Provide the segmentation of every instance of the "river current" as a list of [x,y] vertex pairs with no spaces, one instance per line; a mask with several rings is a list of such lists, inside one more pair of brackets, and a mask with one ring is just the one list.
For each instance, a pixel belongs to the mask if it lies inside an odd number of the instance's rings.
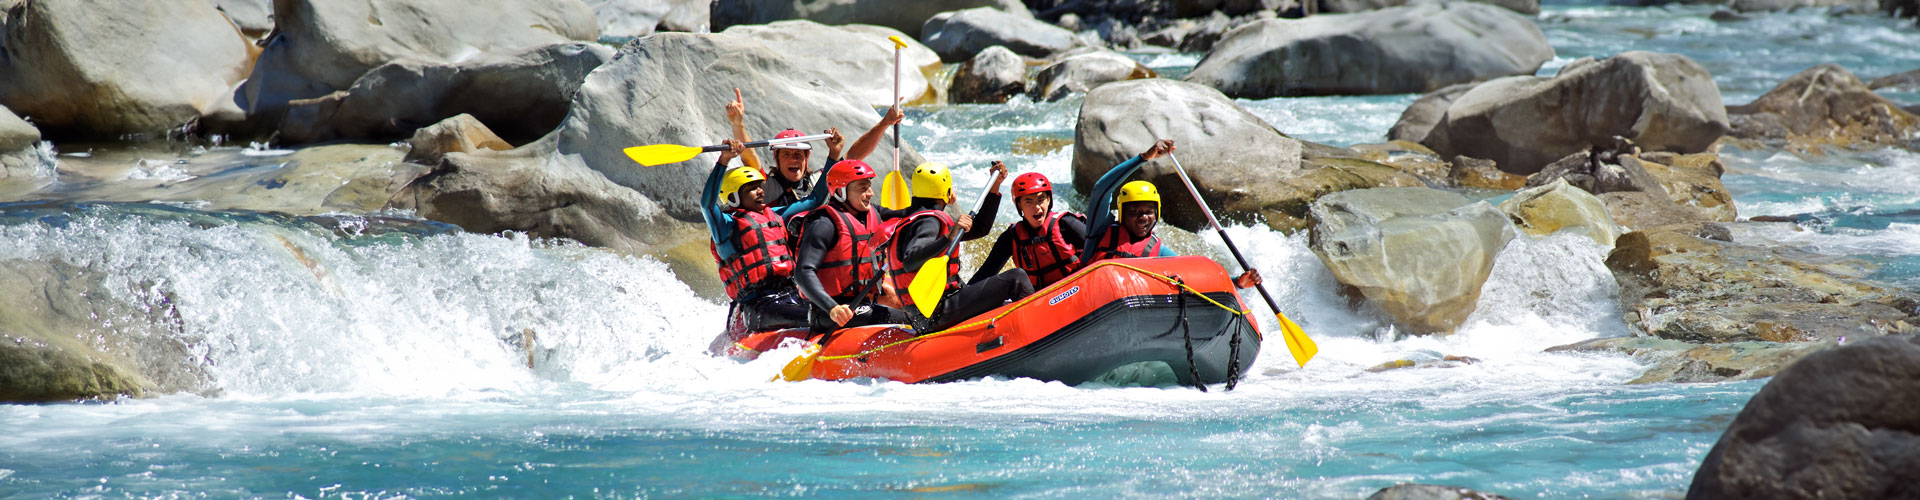
[[[1320,343],[1321,355],[1300,369],[1272,342],[1235,391],[1145,387],[1085,387],[1000,378],[929,386],[881,382],[768,382],[795,347],[744,364],[705,353],[726,307],[694,293],[660,262],[562,243],[466,233],[401,214],[301,218],[146,204],[19,203],[0,206],[0,259],[61,262],[94,272],[105,283],[88,299],[138,313],[167,308],[178,320],[159,336],[187,345],[212,386],[207,392],[96,404],[0,405],[0,498],[224,498],[905,496],[916,497],[1225,497],[1358,498],[1401,481],[1450,484],[1525,498],[1666,498],[1683,494],[1701,458],[1762,382],[1626,385],[1645,367],[1625,356],[1541,352],[1548,347],[1626,333],[1602,247],[1581,236],[1520,237],[1503,250],[1478,308],[1458,334],[1442,338],[1398,336],[1370,309],[1349,305],[1300,235],[1239,226],[1229,232],[1266,276],[1283,310]],[[1716,23],[1709,7],[1639,8],[1550,2],[1536,19],[1559,54],[1542,75],[1578,58],[1638,49],[1686,54],[1708,67],[1728,104],[1742,104],[1813,64],[1835,61],[1866,78],[1920,68],[1920,28],[1878,16],[1833,17],[1814,9]],[[1727,149],[1722,153],[1741,216],[1797,217],[1805,230],[1782,224],[1741,233],[1762,242],[1862,258],[1880,265],[1877,278],[1910,287],[1920,284],[1920,156],[1897,149],[1803,154]],[[979,189],[989,159],[1070,180],[1071,141],[1079,99],[925,108],[911,111],[903,133],[931,159],[954,165],[963,200]],[[1338,145],[1378,142],[1414,95],[1244,100],[1241,104],[1291,136]],[[1464,356],[1478,361],[1453,367],[1367,371],[1384,361]],[[1189,70],[1200,54],[1134,54],[1166,75]],[[114,329],[128,318],[99,317],[96,328]],[[1220,251],[1217,236],[1187,243]]]

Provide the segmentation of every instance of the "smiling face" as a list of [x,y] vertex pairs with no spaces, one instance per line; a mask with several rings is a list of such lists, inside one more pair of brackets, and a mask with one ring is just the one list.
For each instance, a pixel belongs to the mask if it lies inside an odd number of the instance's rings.
[[846,188],[846,204],[856,212],[864,212],[871,207],[870,201],[873,195],[872,179],[859,179],[848,184]]
[[1016,197],[1015,201],[1016,207],[1023,219],[1030,225],[1037,228],[1043,225],[1051,210],[1052,193],[1038,192]]
[[765,207],[765,196],[764,181],[753,181],[742,186],[737,195],[739,198],[739,208],[749,211],[759,211]]
[[775,173],[790,182],[797,182],[805,175],[809,154],[807,150],[789,149],[775,149],[774,154],[777,167]]
[[1150,201],[1139,201],[1124,204],[1121,211],[1121,222],[1135,240],[1145,238],[1151,234],[1158,221],[1158,204]]

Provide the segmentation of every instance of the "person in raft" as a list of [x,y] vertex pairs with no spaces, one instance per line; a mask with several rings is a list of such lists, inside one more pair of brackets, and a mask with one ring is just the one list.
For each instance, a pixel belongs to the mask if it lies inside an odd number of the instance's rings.
[[[1005,178],[1006,166],[996,160],[990,168],[994,176],[979,212],[985,218],[977,220],[966,214],[955,220],[944,211],[955,200],[951,172],[942,164],[928,163],[915,167],[910,183],[912,213],[901,221],[890,244],[889,274],[894,290],[906,290],[920,272],[945,273],[945,288],[930,316],[922,318],[911,294],[900,294],[901,304],[923,332],[939,331],[998,307],[1008,300],[1019,300],[1034,291],[1024,271],[1015,269],[969,284],[960,282],[958,245],[951,245],[954,233],[959,232],[960,242],[986,237],[991,231],[1000,200],[999,189]],[[922,264],[950,248],[945,269],[925,269]]]
[[878,324],[904,324],[908,318],[900,309],[897,295],[883,273],[887,257],[884,250],[885,235],[880,214],[873,203],[875,171],[863,161],[849,158],[831,165],[824,177],[829,199],[826,204],[800,216],[802,233],[794,248],[797,261],[793,279],[803,297],[810,303],[811,328],[818,334],[841,328]]
[[[1093,215],[1088,227],[1094,228],[1084,241],[1080,259],[1088,265],[1105,259],[1177,256],[1153,232],[1160,218],[1161,196],[1153,184],[1146,181],[1131,181],[1115,190],[1115,185],[1130,177],[1146,162],[1165,156],[1174,150],[1173,140],[1160,140],[1146,151],[1113,167],[1096,182],[1087,203],[1087,213]],[[1233,279],[1237,288],[1250,288],[1263,282],[1256,269],[1250,270]],[[1120,211],[1119,221],[1111,221],[1108,210],[1093,211],[1094,207],[1104,207],[1110,204]]]
[[710,249],[718,265],[718,273],[732,302],[727,325],[728,332],[755,332],[807,326],[808,306],[795,289],[790,276],[796,263],[788,246],[789,234],[784,222],[790,217],[818,207],[824,199],[825,190],[801,201],[777,208],[769,206],[765,201],[766,178],[758,168],[750,166],[729,167],[729,163],[744,152],[741,143],[727,139],[728,150],[722,151],[705,184],[701,199],[702,213],[710,232]]
[[[807,197],[813,191],[814,179],[808,166],[812,145],[802,142],[768,146],[775,159],[767,189],[769,206],[780,207],[795,203]],[[829,128],[825,133],[832,135],[825,141],[829,153],[825,163],[829,167],[844,159],[863,160],[876,149],[887,128],[899,123],[904,116],[899,106],[890,108],[882,119],[859,137],[846,152],[847,156],[841,157],[841,145],[844,140],[837,128]],[[735,89],[737,98],[726,105],[727,117],[731,124],[735,141],[742,143],[748,142],[744,124],[744,101],[739,89]],[[742,153],[742,159],[750,166],[762,166],[752,149]],[[803,136],[799,130],[787,129],[775,135],[775,140]]]
[[981,266],[968,283],[978,283],[996,276],[1009,258],[1027,277],[1033,289],[1044,289],[1080,269],[1079,246],[1087,237],[1087,218],[1083,215],[1067,211],[1053,212],[1053,185],[1047,177],[1037,172],[1026,172],[1015,178],[1011,188],[1014,202],[1021,218],[1000,234]]

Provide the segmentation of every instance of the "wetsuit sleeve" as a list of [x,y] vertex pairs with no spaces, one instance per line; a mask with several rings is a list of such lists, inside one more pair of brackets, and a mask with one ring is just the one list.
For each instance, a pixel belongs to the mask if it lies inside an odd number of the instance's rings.
[[900,261],[909,269],[916,269],[927,260],[941,253],[950,242],[950,238],[940,237],[939,232],[940,221],[928,217],[913,222],[899,230],[894,240]]
[[735,225],[732,215],[720,207],[717,202],[719,191],[727,166],[723,163],[716,163],[708,178],[700,200],[702,213],[710,233],[710,238],[714,245],[716,253],[723,259],[732,259],[736,250],[729,244]]
[[795,250],[797,267],[793,275],[796,285],[808,300],[821,311],[827,311],[838,305],[820,282],[817,273],[823,260],[837,235],[832,222],[824,220],[825,215],[815,215],[804,218],[804,233]]
[[1158,253],[1154,257],[1175,257],[1179,255],[1163,243],[1158,249]]
[[961,236],[961,241],[969,241],[985,237],[990,234],[998,214],[1001,197],[1000,193],[989,193],[983,202],[978,214],[975,214],[972,228]]
[[1012,254],[1012,247],[1015,240],[1014,228],[1010,226],[997,237],[992,248],[974,275],[968,280],[969,284],[981,282],[998,274],[1004,267]]
[[1145,162],[1141,156],[1137,155],[1112,168],[1097,181],[1086,201],[1088,205],[1082,208],[1082,212],[1090,217],[1087,227],[1091,229],[1081,244],[1083,261],[1088,255],[1087,251],[1103,234],[1104,230],[1110,226],[1113,221],[1112,208],[1115,195],[1119,187]]
[[1062,236],[1063,241],[1070,242],[1083,241],[1088,238],[1088,226],[1085,218],[1071,214],[1060,218],[1057,227]]

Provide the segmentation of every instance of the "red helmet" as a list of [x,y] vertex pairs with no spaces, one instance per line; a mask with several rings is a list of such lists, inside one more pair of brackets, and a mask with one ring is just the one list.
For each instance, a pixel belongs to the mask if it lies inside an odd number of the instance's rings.
[[1044,192],[1051,194],[1053,187],[1048,179],[1043,174],[1036,172],[1027,172],[1016,177],[1012,185],[1012,195],[1016,198],[1030,194]]
[[[768,147],[771,149],[790,149],[806,151],[812,148],[807,142],[794,142],[792,143],[778,144]],[[787,129],[775,135],[774,139],[783,139],[801,137],[805,134],[795,129]]]
[[834,164],[826,174],[827,189],[837,192],[857,180],[864,179],[871,179],[876,177],[875,171],[866,163],[860,160],[848,159]]

